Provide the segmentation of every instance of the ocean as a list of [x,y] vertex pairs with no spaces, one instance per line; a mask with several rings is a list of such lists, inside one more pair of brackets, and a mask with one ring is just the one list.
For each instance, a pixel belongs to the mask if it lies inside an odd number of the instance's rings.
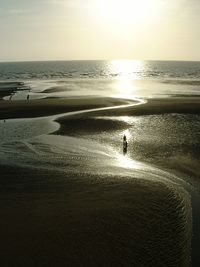
[[143,61],[125,60],[103,61],[58,61],[24,62],[0,62],[0,76],[1,80],[12,79],[40,79],[85,78],[109,78],[125,76],[135,79],[149,78],[166,79],[191,79],[192,81],[200,79],[200,62],[180,61]]
[[[23,81],[38,92],[48,88],[47,81],[65,81],[65,88],[61,88],[63,92],[59,92],[60,96],[85,95],[111,95],[111,93],[116,96],[131,97],[131,96],[148,98],[149,97],[161,97],[181,95],[194,96],[199,95],[200,75],[200,62],[160,61],[139,61],[125,60],[123,61],[118,60],[114,61],[67,61],[33,62],[0,63],[0,80],[5,81]],[[49,87],[53,87],[51,82]],[[39,97],[34,94],[34,98]],[[18,93],[18,98],[20,98]]]
[[[0,163],[3,175],[0,179],[4,220],[3,225],[16,217],[16,209],[20,215],[15,231],[11,222],[3,239],[8,249],[10,243],[5,241],[9,237],[10,242],[17,238],[21,222],[30,215],[36,226],[29,220],[24,230],[28,237],[20,241],[21,250],[12,245],[11,251],[14,255],[18,252],[20,256],[18,262],[19,266],[32,265],[43,266],[54,260],[53,251],[61,257],[58,266],[68,263],[72,266],[122,266],[189,266],[191,261],[193,266],[199,266],[198,248],[200,243],[200,217],[198,213],[200,202],[199,176],[200,172],[200,116],[199,112],[200,80],[200,62],[170,61],[148,61],[116,60],[114,61],[62,61],[40,62],[14,62],[0,63],[1,120],[0,125]],[[127,154],[123,154],[122,139],[125,134],[129,143]],[[5,264],[7,253],[2,256]],[[45,256],[39,259],[43,250]],[[71,252],[65,254],[64,248]],[[10,258],[9,265],[14,264]],[[32,210],[28,210],[28,202]],[[34,249],[31,239],[35,242]]]

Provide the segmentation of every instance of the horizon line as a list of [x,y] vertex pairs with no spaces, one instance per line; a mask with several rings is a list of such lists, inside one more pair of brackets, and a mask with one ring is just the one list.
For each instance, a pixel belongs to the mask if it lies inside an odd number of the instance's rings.
[[79,61],[145,61],[158,61],[175,62],[200,62],[200,60],[194,60],[176,59],[47,59],[43,60],[3,60],[1,61],[0,59],[0,63],[20,63],[37,62],[62,62]]

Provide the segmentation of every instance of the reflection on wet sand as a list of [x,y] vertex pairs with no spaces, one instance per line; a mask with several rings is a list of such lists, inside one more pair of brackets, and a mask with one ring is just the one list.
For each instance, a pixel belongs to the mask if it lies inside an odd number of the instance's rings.
[[[18,266],[47,266],[51,265],[62,266],[66,265],[75,266],[189,266],[191,250],[191,199],[186,190],[188,185],[179,176],[153,166],[149,159],[149,165],[138,159],[145,144],[152,146],[153,134],[148,136],[148,122],[144,133],[145,117],[140,120],[141,127],[135,128],[135,122],[130,116],[136,112],[150,112],[153,105],[156,111],[162,110],[161,106],[168,108],[169,102],[159,103],[152,100],[147,105],[135,106],[133,102],[122,100],[90,98],[83,105],[82,100],[70,99],[71,105],[66,107],[67,100],[30,101],[28,117],[32,111],[48,115],[47,107],[72,112],[42,119],[8,121],[6,131],[2,133],[0,157],[2,162],[11,165],[8,167],[1,165],[1,169],[4,179],[0,180],[1,200],[1,213],[0,232],[2,248],[0,258],[2,266],[11,266],[17,263]],[[11,108],[9,116],[13,114],[14,107],[20,108],[15,114],[22,116],[26,105],[22,102]],[[123,156],[122,145],[122,138],[125,133],[128,140],[128,149],[127,154]],[[16,133],[15,139],[10,139],[14,128]],[[160,123],[160,118],[155,116],[156,126]],[[138,141],[141,136],[143,141],[138,149]],[[58,130],[58,124],[52,123],[53,118],[61,125]],[[145,153],[151,153],[153,149],[147,149]],[[119,106],[110,108],[110,103]],[[9,107],[5,105],[4,110]],[[54,131],[54,134],[47,134]]]
[[1,242],[0,261],[3,266],[11,266],[17,263],[18,266],[47,266],[51,265],[62,266],[66,264],[70,266],[155,266],[189,266],[190,260],[191,238],[191,207],[189,195],[183,189],[173,187],[168,184],[154,180],[134,179],[131,175],[127,176],[121,168],[119,175],[86,173],[82,170],[79,174],[72,171],[60,172],[44,170],[30,170],[29,168],[1,167],[7,182],[1,183],[1,217],[0,226]]

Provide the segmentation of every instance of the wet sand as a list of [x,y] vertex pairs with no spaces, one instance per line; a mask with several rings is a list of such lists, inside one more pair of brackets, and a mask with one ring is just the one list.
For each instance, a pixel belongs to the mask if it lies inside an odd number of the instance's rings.
[[[0,166],[1,175],[4,179],[0,179],[1,202],[0,239],[0,265],[5,266],[155,266],[189,266],[191,250],[191,207],[189,194],[177,185],[172,185],[156,180],[128,178],[122,169],[116,174],[111,175],[88,173],[83,170],[78,173],[69,172],[66,167],[66,172],[61,172],[6,166]],[[119,116],[173,113],[200,113],[200,100],[195,98],[149,99],[147,103],[134,106],[129,105],[137,102],[123,99],[105,98],[53,99],[22,101],[2,101],[0,108],[1,119],[30,117],[51,115],[80,110],[113,106],[127,105],[127,107],[106,110],[90,111],[83,114],[72,115],[70,122],[69,117],[64,114],[55,118],[61,125],[59,134],[67,135],[70,127],[80,129],[92,131],[90,116]],[[98,121],[94,128],[100,123],[100,127],[119,129],[128,127],[127,123],[108,125],[104,122]],[[82,117],[77,126],[77,121],[73,123],[73,118]]]
[[31,100],[7,101],[2,101],[0,107],[0,119],[21,118],[28,118],[44,116],[53,115],[67,112],[76,111],[84,109],[88,109],[104,107],[124,105],[136,102],[134,101],[105,97],[101,98],[95,97],[91,97],[89,98],[73,98],[61,99],[57,98],[49,99]]
[[1,266],[171,266],[190,266],[191,215],[190,197],[183,189],[178,190],[162,182],[134,179],[121,175],[111,176],[53,172],[1,166],[1,173],[5,177],[1,182],[0,190],[1,208],[0,233],[0,262]]
[[[91,97],[89,98],[77,98],[57,99],[59,98],[51,99],[33,100],[25,101],[27,100],[11,101],[2,101],[0,107],[0,119],[19,118],[28,118],[35,117],[52,115],[62,113],[74,111],[105,107],[124,105],[128,105],[132,104],[137,103],[137,100],[129,100],[117,98]],[[184,97],[180,98],[160,99],[148,99],[146,103],[134,106],[130,106],[117,109],[112,109],[99,112],[98,110],[98,115],[105,115],[109,116],[134,115],[134,116],[141,115],[175,113],[179,113],[200,114],[200,98]],[[95,116],[95,111],[91,113]],[[62,121],[59,119],[60,123]]]
[[[103,119],[103,116],[138,116],[143,115],[166,114],[170,113],[193,114],[200,114],[200,99],[192,98],[177,98],[175,99],[149,99],[146,103],[142,103],[134,106],[134,101],[132,107],[129,106],[117,109],[101,110],[89,112],[87,114],[87,111],[82,114],[77,114],[70,116],[59,116],[56,120],[60,125],[60,129],[55,133],[65,135],[80,131],[80,132],[85,133],[104,131],[111,131],[129,128],[129,124],[125,122],[120,122]],[[101,119],[95,119],[95,116],[102,117]]]

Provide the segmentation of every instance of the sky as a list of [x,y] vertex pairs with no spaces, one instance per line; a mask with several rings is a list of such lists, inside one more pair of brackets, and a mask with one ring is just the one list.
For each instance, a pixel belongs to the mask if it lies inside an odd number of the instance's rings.
[[16,0],[0,0],[0,61],[54,60],[66,60],[125,59],[154,60],[200,60],[200,32],[199,28],[200,22],[200,0]]

